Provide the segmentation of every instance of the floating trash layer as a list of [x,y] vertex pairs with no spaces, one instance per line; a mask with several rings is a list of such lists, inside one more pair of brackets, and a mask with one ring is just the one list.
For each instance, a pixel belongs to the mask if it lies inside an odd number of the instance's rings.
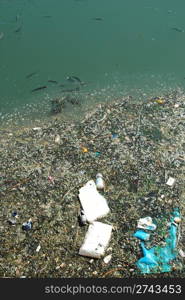
[[[7,277],[117,277],[185,277],[185,270],[183,264],[185,247],[184,211],[185,145],[184,124],[185,112],[184,95],[178,91],[166,95],[162,95],[137,103],[130,97],[118,99],[115,103],[99,105],[80,122],[68,122],[55,118],[46,122],[40,122],[37,127],[12,130],[4,129],[0,131],[1,144],[0,153],[0,202],[1,207],[0,216],[1,241],[0,256],[0,277]],[[103,258],[95,259],[79,255],[79,251],[87,231],[87,226],[79,226],[78,217],[81,210],[78,194],[80,188],[90,180],[96,180],[97,173],[101,173],[105,183],[104,189],[100,191],[107,201],[111,213],[102,218],[101,222],[111,225],[113,229],[109,245],[105,252],[105,256],[111,256],[111,260],[106,264]],[[133,236],[139,219],[149,216],[157,226],[147,241],[147,249],[165,246],[165,241],[168,230],[166,222],[175,208],[179,209],[181,217],[175,244],[177,254],[176,259],[170,262],[170,272],[151,274],[141,274],[135,263],[142,257],[139,239]],[[30,221],[29,230],[23,230],[22,225]],[[173,184],[167,184],[169,178],[173,178]]]

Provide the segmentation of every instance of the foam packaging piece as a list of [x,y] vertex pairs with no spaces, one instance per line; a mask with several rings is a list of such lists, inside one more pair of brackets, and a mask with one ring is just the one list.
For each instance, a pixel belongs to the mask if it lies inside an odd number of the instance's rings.
[[83,243],[79,251],[79,255],[86,256],[95,258],[99,258],[104,255],[106,249],[109,243],[111,237],[112,227],[111,225],[106,224],[99,222],[92,222],[94,223],[90,224]]
[[79,196],[80,202],[83,208],[85,216],[86,216],[88,222],[91,223],[97,219],[98,219],[105,216],[109,213],[110,210],[108,206],[107,201],[97,190],[95,182],[93,180],[89,180],[79,191]]
[[166,183],[168,186],[173,186],[175,183],[175,178],[171,177],[169,177]]

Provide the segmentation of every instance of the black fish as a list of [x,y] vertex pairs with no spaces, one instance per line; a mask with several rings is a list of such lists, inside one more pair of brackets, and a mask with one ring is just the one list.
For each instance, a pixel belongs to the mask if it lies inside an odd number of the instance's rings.
[[42,86],[37,88],[36,88],[31,91],[32,92],[40,90],[47,88],[47,86]]
[[33,72],[29,74],[26,76],[27,79],[38,73],[39,72]]
[[103,18],[97,17],[96,18],[92,18],[92,20],[101,21],[103,21]]
[[185,31],[179,28],[174,27],[170,29],[177,31],[178,32],[183,32]]
[[58,82],[55,80],[48,80],[48,82],[57,84]]
[[17,28],[14,32],[17,33],[21,31],[22,27],[22,24],[21,26]]
[[16,15],[16,22],[17,22],[20,16],[18,15]]

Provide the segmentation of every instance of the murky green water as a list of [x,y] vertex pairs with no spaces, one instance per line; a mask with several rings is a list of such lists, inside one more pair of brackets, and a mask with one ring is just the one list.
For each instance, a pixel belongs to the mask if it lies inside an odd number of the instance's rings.
[[[80,91],[73,93],[81,102],[81,108],[70,104],[67,110],[70,117],[79,117],[84,107],[89,108],[96,102],[110,101],[115,98],[124,95],[130,95],[141,99],[161,94],[172,89],[180,88],[184,91],[185,81],[185,20],[184,16],[185,2],[181,0],[176,1],[166,0],[85,0],[0,0],[0,114],[2,121],[7,113],[10,119],[12,115],[42,118],[49,115],[52,98],[63,96],[65,90],[73,89],[79,83],[66,80],[67,76],[77,76],[86,85],[80,85]],[[34,88],[47,86],[39,91],[31,92]],[[48,82],[49,79],[57,82]]]

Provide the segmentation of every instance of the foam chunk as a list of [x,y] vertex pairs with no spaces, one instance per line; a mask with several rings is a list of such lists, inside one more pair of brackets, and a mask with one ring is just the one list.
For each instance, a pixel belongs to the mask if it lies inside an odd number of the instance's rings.
[[88,222],[91,223],[97,219],[98,219],[105,216],[109,213],[110,210],[107,203],[106,199],[97,191],[95,182],[93,180],[89,180],[79,191],[79,198],[84,211],[84,213],[86,217]]
[[111,237],[112,227],[113,226],[109,225],[99,222],[92,222],[94,223],[90,224],[83,243],[79,251],[79,254],[85,256],[96,258],[100,258],[104,253],[107,247]]

